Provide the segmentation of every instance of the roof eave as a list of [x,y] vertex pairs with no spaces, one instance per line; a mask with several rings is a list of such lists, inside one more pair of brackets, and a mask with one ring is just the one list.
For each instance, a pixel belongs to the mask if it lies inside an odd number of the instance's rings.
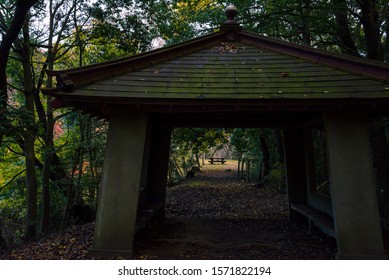
[[383,97],[369,98],[358,97],[354,98],[315,98],[311,99],[305,98],[288,98],[258,99],[254,101],[253,99],[196,99],[174,98],[167,99],[163,98],[132,98],[130,99],[114,97],[104,97],[97,98],[93,96],[83,96],[71,97],[61,94],[51,94],[55,97],[53,107],[57,108],[66,106],[73,107],[83,106],[88,107],[102,106],[106,109],[102,111],[107,112],[107,108],[114,108],[117,106],[132,106],[136,111],[143,112],[153,112],[148,109],[151,105],[159,112],[169,112],[176,108],[186,108],[190,106],[194,112],[205,110],[210,111],[212,107],[215,111],[253,111],[257,112],[262,111],[288,111],[291,109],[299,111],[324,111],[329,109],[344,110],[356,109],[361,110],[373,110],[385,108],[387,110],[389,103],[389,99]]

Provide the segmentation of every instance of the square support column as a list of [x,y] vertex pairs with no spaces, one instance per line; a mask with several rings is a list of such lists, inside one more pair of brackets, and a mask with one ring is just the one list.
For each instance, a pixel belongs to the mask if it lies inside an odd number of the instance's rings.
[[328,112],[324,114],[324,121],[327,139],[329,167],[331,191],[333,210],[338,251],[337,258],[342,259],[379,259],[386,258],[383,247],[383,243],[376,194],[367,120],[367,115],[362,112]]
[[107,144],[106,148],[101,186],[97,211],[93,243],[90,255],[106,257],[113,256],[131,257],[133,252],[133,244],[138,204],[139,191],[142,181],[142,173],[145,165],[144,162],[147,133],[148,119],[148,115],[111,115],[109,119],[109,126]]

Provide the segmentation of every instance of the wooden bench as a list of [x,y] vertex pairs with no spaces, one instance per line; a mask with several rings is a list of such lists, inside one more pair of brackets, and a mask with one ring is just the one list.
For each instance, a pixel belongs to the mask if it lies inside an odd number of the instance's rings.
[[156,213],[157,214],[163,205],[163,202],[153,203],[148,202],[141,206],[138,210],[136,223],[135,228],[135,233],[136,233],[141,229],[147,226],[147,225]]
[[308,232],[311,233],[311,230],[312,224],[316,226],[319,230],[328,235],[335,238],[335,232],[333,218],[327,214],[312,207],[308,205],[296,204],[291,204],[291,209],[299,213],[308,218],[309,226]]
[[212,164],[216,163],[217,162],[221,162],[219,163],[224,164],[226,162],[225,158],[216,158],[213,157],[209,158],[208,162]]

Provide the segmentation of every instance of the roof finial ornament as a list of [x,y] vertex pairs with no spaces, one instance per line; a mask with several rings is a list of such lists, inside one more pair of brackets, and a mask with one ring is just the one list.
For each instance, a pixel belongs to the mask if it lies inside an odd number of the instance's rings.
[[229,4],[231,5],[228,5],[225,11],[225,14],[227,18],[227,22],[225,23],[235,23],[236,21],[235,22],[235,18],[237,15],[237,10],[236,6],[233,5],[233,4]]
[[227,20],[223,23],[221,27],[221,31],[225,32],[228,31],[235,31],[240,32],[242,29],[242,27],[236,22],[235,17],[237,16],[238,12],[237,8],[233,4],[229,4],[226,8],[225,13]]

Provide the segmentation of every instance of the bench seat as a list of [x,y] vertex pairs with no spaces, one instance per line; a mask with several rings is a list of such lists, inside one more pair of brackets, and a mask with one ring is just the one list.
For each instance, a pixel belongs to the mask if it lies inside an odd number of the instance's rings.
[[208,162],[212,164],[218,162],[220,162],[222,164],[224,164],[226,162],[225,158],[209,158]]
[[311,227],[312,223],[321,231],[326,234],[330,236],[335,238],[335,231],[333,218],[327,214],[312,207],[308,205],[298,204],[291,204],[291,209],[299,213],[308,218],[309,226],[309,232],[311,232]]

